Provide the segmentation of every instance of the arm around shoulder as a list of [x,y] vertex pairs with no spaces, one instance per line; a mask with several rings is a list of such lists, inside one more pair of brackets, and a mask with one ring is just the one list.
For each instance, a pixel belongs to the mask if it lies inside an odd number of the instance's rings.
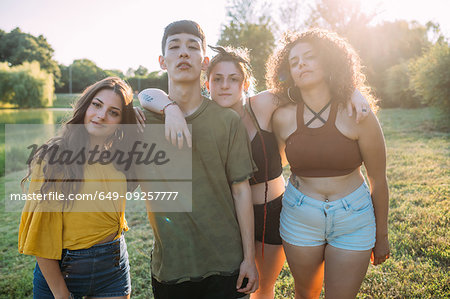
[[192,137],[187,125],[183,112],[181,110],[175,102],[169,99],[168,95],[160,89],[149,88],[140,92],[138,96],[140,103],[144,109],[160,114],[165,114],[165,138],[174,145],[179,147],[181,149],[183,146],[184,137],[189,148],[192,147]]
[[147,88],[149,89],[145,89],[138,94],[138,96],[140,103],[144,109],[157,113],[161,114],[162,109],[168,104],[172,102],[168,97],[168,95],[163,91],[159,89],[151,88]]

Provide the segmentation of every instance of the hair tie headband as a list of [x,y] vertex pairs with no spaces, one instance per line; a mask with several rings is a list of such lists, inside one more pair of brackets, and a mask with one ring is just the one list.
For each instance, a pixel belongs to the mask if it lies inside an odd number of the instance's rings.
[[229,51],[225,48],[221,46],[214,46],[208,45],[208,47],[212,49],[215,52],[222,55],[231,57],[233,59],[244,64],[245,65],[250,66],[250,65],[249,61],[243,58],[239,55],[236,53],[232,51]]

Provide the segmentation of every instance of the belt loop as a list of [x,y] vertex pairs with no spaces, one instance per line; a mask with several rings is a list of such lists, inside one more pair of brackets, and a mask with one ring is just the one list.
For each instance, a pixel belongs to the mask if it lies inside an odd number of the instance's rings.
[[304,198],[304,197],[303,193],[297,200],[297,206],[301,206],[302,203]]
[[347,201],[344,199],[342,199],[342,204],[345,210],[348,211],[349,209],[349,207]]

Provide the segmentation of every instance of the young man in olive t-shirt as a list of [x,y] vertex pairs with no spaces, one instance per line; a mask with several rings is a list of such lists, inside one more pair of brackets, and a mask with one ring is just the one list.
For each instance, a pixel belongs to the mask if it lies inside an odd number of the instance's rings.
[[[168,71],[169,91],[169,99],[160,100],[161,110],[170,109],[170,99],[179,106],[192,130],[192,213],[149,213],[149,218],[155,237],[152,259],[152,282],[155,299],[198,298],[236,298],[236,290],[243,294],[254,292],[258,285],[258,276],[254,259],[254,245],[253,208],[248,180],[253,174],[253,166],[247,133],[238,116],[233,110],[221,107],[211,100],[202,97],[200,79],[201,71],[206,70],[209,60],[205,55],[206,45],[204,33],[196,22],[184,20],[169,24],[165,29],[162,44],[162,55],[159,60],[162,69]],[[164,124],[164,119],[161,114],[146,112],[146,122],[150,124]],[[240,285],[245,277],[248,281],[247,286]]]

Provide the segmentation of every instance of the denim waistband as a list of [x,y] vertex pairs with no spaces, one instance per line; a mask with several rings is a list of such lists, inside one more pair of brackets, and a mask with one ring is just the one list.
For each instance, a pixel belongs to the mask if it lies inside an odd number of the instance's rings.
[[117,250],[124,241],[124,234],[122,233],[120,237],[115,240],[109,242],[98,244],[96,244],[89,248],[83,249],[74,250],[64,249],[63,252],[63,256],[69,253],[72,255],[87,256],[92,256],[99,255],[110,252],[113,250]]
[[304,194],[292,185],[289,180],[286,190],[285,194],[293,193],[295,197],[296,203],[299,207],[303,203],[319,208],[323,209],[324,208],[330,211],[344,207],[345,211],[349,209],[349,205],[358,201],[370,194],[369,188],[365,182],[362,183],[361,186],[356,189],[351,193],[337,200],[333,201],[321,201],[308,196]]

